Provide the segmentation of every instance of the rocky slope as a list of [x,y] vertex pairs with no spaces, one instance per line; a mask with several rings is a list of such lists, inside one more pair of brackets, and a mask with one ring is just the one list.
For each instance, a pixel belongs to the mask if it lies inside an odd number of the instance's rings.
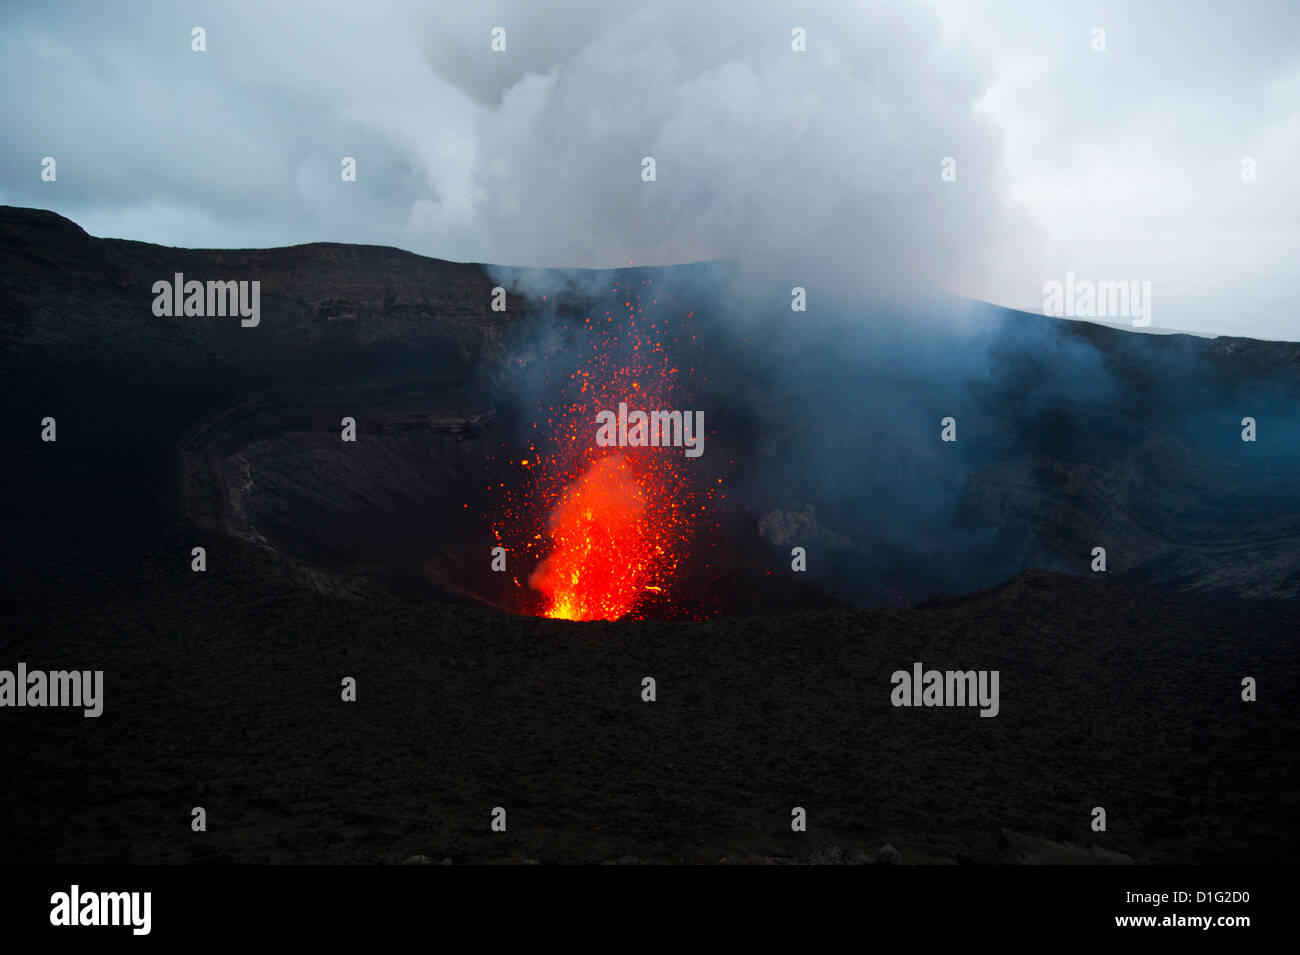
[[[729,461],[724,554],[740,555],[726,571],[727,606],[801,606],[809,594],[788,581],[789,546],[809,548],[811,581],[827,601],[876,606],[986,587],[1028,566],[1089,574],[1094,546],[1106,547],[1110,575],[1159,587],[1271,597],[1300,597],[1300,344],[1140,335],[982,307],[974,309],[975,334],[947,341],[835,328],[772,326],[760,337],[730,322],[727,303],[688,270],[624,270],[606,277],[622,289],[653,279],[678,290],[671,314],[687,312],[711,348],[696,394],[717,432],[708,461]],[[59,418],[61,455],[123,465],[96,469],[96,479],[159,495],[152,505],[180,509],[196,527],[262,543],[320,583],[332,575],[497,599],[480,560],[497,500],[485,490],[515,479],[498,463],[517,449],[533,400],[519,369],[549,364],[562,373],[568,352],[533,332],[608,306],[592,288],[557,302],[514,288],[503,313],[488,307],[496,280],[484,267],[441,262],[390,249],[322,244],[270,250],[186,250],[94,238],[53,213],[6,207],[0,212],[0,365],[6,384],[6,448],[16,462],[8,520],[33,532],[37,518],[25,496],[47,483],[53,465],[34,440],[42,416]],[[151,313],[153,282],[180,272],[189,278],[259,280],[262,324],[247,330],[232,318],[158,318]],[[337,438],[345,414],[364,422],[365,453],[351,455]],[[939,442],[939,418],[951,413],[961,422],[957,444]],[[1241,417],[1258,420],[1259,442],[1240,441]]]

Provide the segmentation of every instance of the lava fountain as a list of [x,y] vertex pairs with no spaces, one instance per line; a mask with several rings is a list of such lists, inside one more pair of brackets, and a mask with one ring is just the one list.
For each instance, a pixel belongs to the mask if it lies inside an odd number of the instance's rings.
[[539,401],[528,453],[518,461],[525,481],[516,486],[501,483],[502,503],[493,527],[496,542],[535,566],[525,585],[516,577],[516,605],[524,612],[565,620],[612,620],[639,616],[647,604],[671,616],[678,603],[673,592],[674,576],[701,532],[715,520],[706,507],[721,490],[721,477],[705,482],[699,458],[686,458],[681,447],[598,447],[594,439],[598,413],[627,401],[641,408],[688,407],[700,349],[690,329],[693,312],[681,317],[669,300],[646,302],[649,279],[635,289],[616,281],[611,291],[618,303],[599,317],[591,315],[569,333],[568,347],[557,357],[539,363],[545,378],[538,390],[550,397]]
[[647,518],[649,487],[638,478],[633,461],[624,454],[616,453],[597,457],[574,483],[566,488],[550,516],[551,553],[529,579],[529,586],[543,594],[549,604],[544,616],[572,620],[615,620],[627,615],[644,591],[662,589],[649,581],[657,579],[667,545]]

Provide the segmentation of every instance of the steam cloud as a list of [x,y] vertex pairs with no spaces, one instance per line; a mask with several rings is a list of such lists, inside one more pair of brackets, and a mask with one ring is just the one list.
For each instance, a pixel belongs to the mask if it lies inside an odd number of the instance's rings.
[[[394,245],[442,258],[517,266],[605,267],[729,259],[781,286],[804,285],[815,298],[931,286],[979,297],[1004,262],[1021,268],[1038,244],[1026,218],[1007,206],[1000,131],[972,108],[992,79],[971,55],[945,45],[936,13],[917,2],[694,3],[678,0],[567,3],[357,4],[335,0],[304,11],[238,2],[180,18],[167,4],[140,4],[126,17],[95,4],[72,4],[55,26],[35,9],[8,11],[0,46],[0,79],[29,93],[0,105],[7,136],[0,158],[0,201],[54,208],[94,233],[192,247],[249,247],[329,240]],[[58,185],[40,182],[36,161],[48,154],[59,160]],[[345,154],[357,159],[358,181],[340,187],[339,164]],[[207,28],[207,53],[190,51],[192,19]],[[957,182],[940,181],[942,158],[957,160]],[[494,27],[506,29],[507,52],[489,49]],[[656,159],[657,182],[641,181],[645,156]],[[807,52],[790,48],[795,27],[806,30]]]
[[[697,4],[673,0],[632,6],[580,3],[542,14],[530,3],[497,3],[465,12],[449,31],[441,10],[427,22],[429,66],[480,105],[471,173],[474,234],[465,243],[493,250],[494,261],[515,265],[609,267],[724,259],[738,261],[747,277],[770,276],[777,282],[852,299],[933,287],[971,293],[1008,258],[1023,266],[1033,233],[1028,221],[1005,202],[1000,133],[972,110],[986,80],[971,60],[939,44],[939,23],[926,7],[879,3]],[[422,227],[438,235],[456,228],[456,210],[425,202],[415,210]],[[509,56],[482,55],[489,24],[514,25]],[[944,156],[957,160],[957,182],[942,182],[939,168]],[[642,158],[654,157],[657,181],[641,181]],[[807,33],[807,53],[790,48],[795,26]]]

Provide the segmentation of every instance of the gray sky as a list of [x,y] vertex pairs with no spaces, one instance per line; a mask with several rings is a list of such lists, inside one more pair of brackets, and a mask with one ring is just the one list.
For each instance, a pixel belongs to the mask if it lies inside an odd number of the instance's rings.
[[[51,208],[96,234],[193,247],[259,247],[323,240],[388,244],[444,258],[509,264],[594,267],[736,257],[765,278],[830,298],[937,288],[1038,312],[1047,280],[1151,281],[1153,326],[1300,340],[1291,283],[1300,276],[1300,3],[1046,3],[945,0],[766,3],[595,2],[327,3],[307,7],[258,3],[47,4],[0,12],[0,80],[3,84],[0,202]],[[341,157],[356,157],[357,182],[340,180]],[[192,27],[206,28],[207,52],[191,51]],[[40,180],[44,156],[57,159],[57,181]],[[656,158],[656,182],[641,181],[642,157]],[[491,51],[491,29],[506,28],[506,52]],[[807,52],[791,50],[792,28],[807,30]],[[940,179],[943,157],[956,159],[957,181]],[[1257,179],[1242,181],[1242,157],[1254,158]],[[1105,52],[1094,52],[1094,27],[1105,29]]]

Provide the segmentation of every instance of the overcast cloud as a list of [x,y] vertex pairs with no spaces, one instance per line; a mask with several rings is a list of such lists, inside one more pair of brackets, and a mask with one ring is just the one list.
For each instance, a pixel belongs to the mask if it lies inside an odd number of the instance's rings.
[[[1154,326],[1278,338],[1300,338],[1291,289],[1300,242],[1300,9],[1297,4],[1091,3],[1070,4],[933,2],[536,4],[511,1],[448,4],[320,3],[307,8],[251,3],[58,4],[0,14],[3,143],[0,147],[0,202],[54,209],[96,234],[195,247],[257,247],[323,240],[388,244],[443,258],[524,266],[609,266],[733,258],[773,281],[850,296],[941,289],[1031,310],[1041,310],[1043,282],[1064,277],[1151,280]],[[339,179],[343,156],[357,158],[358,182]],[[193,26],[207,29],[207,53],[189,48]],[[44,156],[58,160],[57,182],[40,181]],[[790,50],[793,27],[807,29],[807,53]],[[506,29],[507,52],[492,53],[490,30]],[[944,156],[956,159],[956,182],[939,177]],[[1242,182],[1244,156],[1255,157],[1258,179]],[[640,179],[645,156],[656,159],[656,182]],[[1106,28],[1106,52],[1090,49],[1097,26]]]

